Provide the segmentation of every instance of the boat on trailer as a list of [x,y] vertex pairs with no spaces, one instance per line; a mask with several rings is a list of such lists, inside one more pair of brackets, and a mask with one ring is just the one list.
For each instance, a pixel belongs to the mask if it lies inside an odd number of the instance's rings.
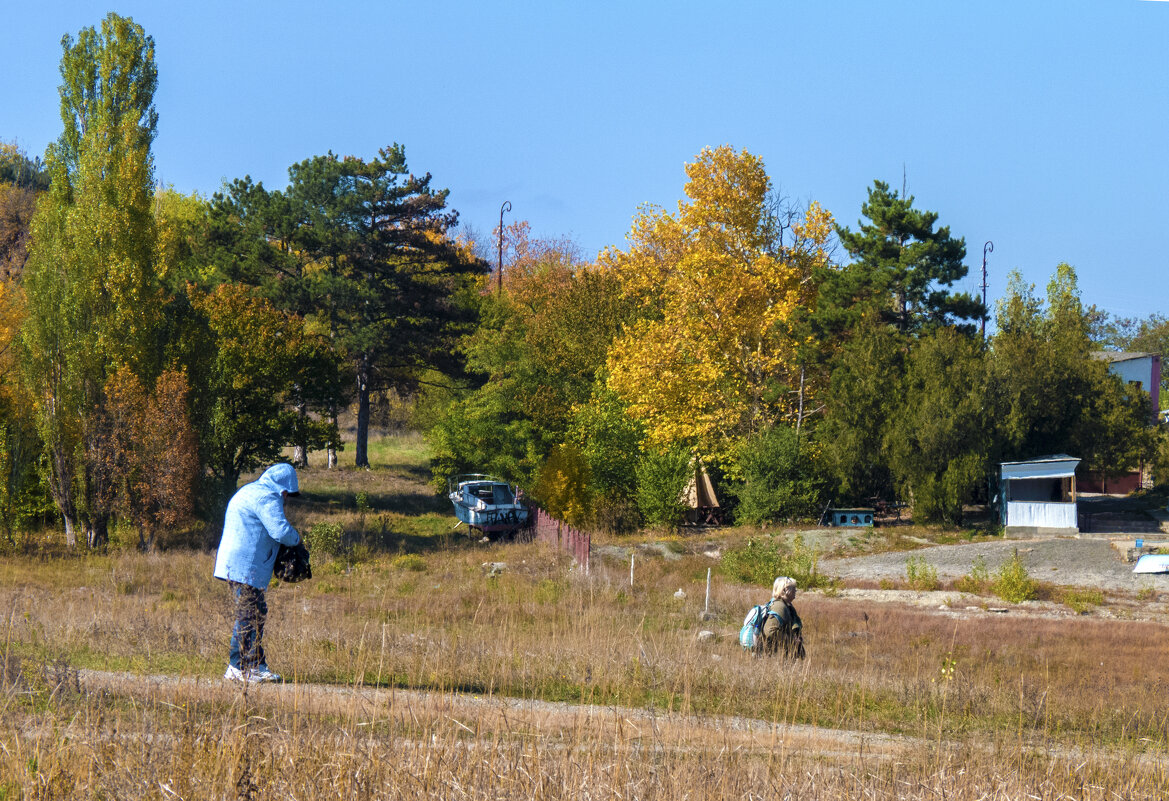
[[471,529],[489,533],[511,533],[528,524],[529,509],[518,497],[519,492],[517,487],[494,476],[482,474],[463,474],[448,478],[448,498],[452,501],[456,518]]

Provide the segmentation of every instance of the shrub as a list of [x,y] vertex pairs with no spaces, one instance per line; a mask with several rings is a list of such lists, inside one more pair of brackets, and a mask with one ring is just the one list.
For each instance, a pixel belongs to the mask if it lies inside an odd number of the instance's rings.
[[1037,583],[1030,577],[1019,555],[1016,551],[1012,558],[1003,564],[997,572],[991,589],[995,595],[1011,603],[1021,603],[1035,598],[1037,594]]
[[595,499],[593,507],[592,526],[597,531],[609,534],[628,534],[636,530],[640,524],[640,516],[636,506],[633,501],[618,495],[605,494]]
[[738,500],[736,518],[744,522],[759,524],[779,520],[787,520],[811,516],[817,512],[822,501],[819,481],[815,477],[810,447],[806,444],[802,448],[794,430],[785,426],[775,426],[746,441],[739,450],[737,466],[742,482],[732,489]]
[[1101,590],[1094,588],[1068,588],[1061,593],[1060,601],[1077,613],[1085,612],[1092,607],[1101,605],[1104,601],[1104,596]]
[[393,559],[392,563],[393,567],[404,570],[418,572],[422,572],[426,570],[427,566],[426,560],[421,556],[417,554],[401,554]]
[[682,448],[677,447],[661,451],[651,450],[646,453],[638,464],[636,472],[637,484],[637,506],[646,523],[653,525],[676,526],[683,522],[686,509],[682,497],[693,471],[690,455]]
[[746,543],[729,549],[723,553],[719,569],[725,575],[739,582],[769,586],[777,576],[786,575],[796,580],[799,589],[807,589],[833,586],[833,579],[818,572],[819,556],[815,549],[807,546],[801,536],[796,535],[790,548],[780,539],[772,535],[749,538]]
[[561,445],[554,448],[538,472],[533,494],[538,502],[553,516],[575,526],[583,525],[591,506],[590,490],[591,480],[588,465],[579,449],[571,445]]
[[936,568],[931,565],[922,557],[910,556],[906,563],[906,572],[907,582],[911,589],[922,591],[929,591],[936,590],[939,585]]
[[981,556],[977,556],[974,560],[970,574],[960,577],[955,583],[955,588],[960,591],[975,594],[985,593],[991,582],[985,559]]
[[335,555],[340,551],[343,532],[342,524],[321,521],[312,525],[304,535],[305,543],[310,552],[325,555]]

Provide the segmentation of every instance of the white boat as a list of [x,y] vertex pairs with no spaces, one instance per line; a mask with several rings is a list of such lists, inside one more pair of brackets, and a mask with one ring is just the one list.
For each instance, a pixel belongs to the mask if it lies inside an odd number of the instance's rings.
[[1137,573],[1169,573],[1169,554],[1148,554],[1140,556],[1132,572]]
[[529,512],[527,505],[517,498],[518,490],[515,486],[493,476],[481,474],[463,474],[448,479],[448,497],[453,504],[456,517],[472,529],[487,532],[510,532],[527,525]]

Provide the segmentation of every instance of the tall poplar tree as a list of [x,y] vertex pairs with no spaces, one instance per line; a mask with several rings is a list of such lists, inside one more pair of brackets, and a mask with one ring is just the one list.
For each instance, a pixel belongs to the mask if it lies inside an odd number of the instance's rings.
[[154,267],[156,237],[152,206],[154,182],[151,149],[158,121],[153,99],[157,83],[153,41],[133,20],[110,13],[97,28],[84,28],[75,39],[64,36],[60,92],[63,133],[45,154],[52,185],[39,204],[32,225],[32,244],[24,278],[29,313],[22,331],[26,377],[36,397],[40,429],[51,458],[51,491],[63,515],[68,543],[74,546],[78,524],[84,525],[89,545],[104,542],[113,493],[96,457],[104,445],[101,420],[107,379],[121,366],[151,383],[160,368],[161,295]]

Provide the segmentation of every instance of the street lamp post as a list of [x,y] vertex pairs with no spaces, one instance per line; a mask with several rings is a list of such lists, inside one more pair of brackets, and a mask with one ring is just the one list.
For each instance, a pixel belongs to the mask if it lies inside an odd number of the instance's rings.
[[984,245],[983,251],[982,272],[982,300],[984,308],[981,324],[981,335],[985,340],[985,327],[987,315],[987,309],[986,305],[987,301],[987,252],[993,252],[994,248],[993,242],[988,240]]
[[510,201],[506,201],[501,205],[498,238],[497,271],[497,290],[501,292],[502,286],[502,251],[503,229],[503,216],[505,211],[511,212],[512,208]]

